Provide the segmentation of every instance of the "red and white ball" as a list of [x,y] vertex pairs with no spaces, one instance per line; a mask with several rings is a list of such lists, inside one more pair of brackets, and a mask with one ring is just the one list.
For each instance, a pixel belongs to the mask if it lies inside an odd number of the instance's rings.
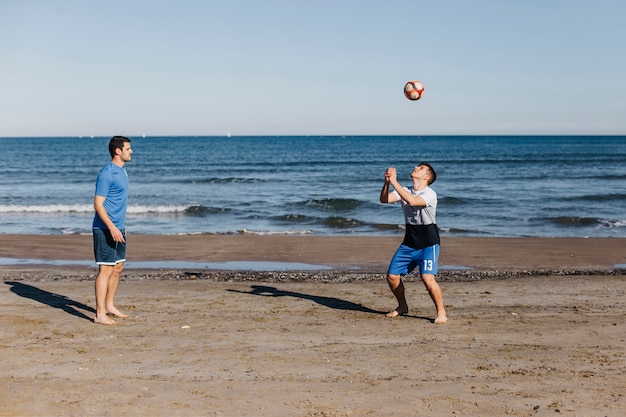
[[404,89],[404,93],[407,99],[415,101],[420,99],[423,95],[424,91],[424,87],[422,83],[415,80],[413,80],[406,83]]

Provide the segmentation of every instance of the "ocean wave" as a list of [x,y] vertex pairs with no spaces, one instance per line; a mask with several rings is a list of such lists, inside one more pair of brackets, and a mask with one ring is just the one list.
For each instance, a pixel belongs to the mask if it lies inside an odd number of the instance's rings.
[[622,220],[617,220],[589,217],[565,216],[560,216],[559,217],[549,218],[542,219],[551,222],[557,225],[562,226],[582,227],[591,226],[595,225],[603,227],[626,227],[626,221]]
[[270,217],[271,220],[279,222],[290,223],[308,223],[313,222],[317,219],[310,216],[295,214],[286,214],[284,215],[278,215]]
[[322,224],[328,228],[335,229],[342,229],[356,227],[366,224],[356,219],[337,216],[334,216],[323,219]]
[[0,205],[0,213],[90,213],[94,212],[93,204],[74,204],[60,205],[50,204],[48,205]]
[[457,197],[443,197],[438,199],[438,204],[453,206],[454,205],[460,205],[467,204],[467,201],[461,198]]
[[387,231],[402,231],[406,228],[405,227],[404,225],[396,224],[376,223],[373,223],[369,224],[372,228],[376,230]]
[[439,227],[440,234],[461,235],[473,235],[480,236],[484,235],[488,236],[493,235],[493,233],[476,230],[472,230],[463,228],[447,227]]
[[[232,209],[226,208],[216,208],[199,205],[129,205],[126,213],[135,214],[175,214],[180,213],[193,216],[201,216],[229,211]],[[31,213],[37,214],[56,213],[94,213],[94,209],[92,204],[69,204],[65,205],[61,204],[51,204],[47,205],[0,205],[0,213],[14,213],[18,214],[22,213],[26,214]]]
[[578,201],[582,200],[596,202],[624,201],[626,201],[626,193],[609,193],[607,194],[596,194],[592,195],[578,196],[565,197],[561,200],[566,201]]
[[347,211],[354,210],[366,203],[362,201],[355,199],[329,198],[325,199],[315,199],[307,200],[298,204],[318,209],[325,211]]
[[202,184],[248,184],[263,183],[268,181],[266,179],[242,177],[208,177],[204,178],[200,177],[187,176],[179,174],[176,176],[164,177],[159,174],[155,173],[153,178],[142,178],[141,182],[144,184],[191,184],[189,185]]
[[240,229],[239,233],[247,235],[300,235],[304,235],[314,233],[309,230],[299,230],[277,231],[266,231],[260,230]]
[[447,206],[451,207],[453,206],[474,205],[479,204],[491,206],[501,206],[502,201],[496,197],[489,198],[487,197],[480,198],[476,198],[468,196],[464,197],[453,197],[449,196],[441,197],[441,195],[438,199],[438,204],[441,206]]
[[318,217],[303,215],[288,214],[288,215],[273,216],[270,219],[276,222],[287,224],[309,225],[313,226],[320,225],[325,228],[336,229],[342,229],[361,228],[366,227],[378,231],[396,231],[404,229],[404,225],[383,223],[373,223],[360,220],[353,218],[349,218],[340,216]]
[[626,178],[626,174],[603,174],[601,175],[593,175],[582,177],[581,178],[595,179],[606,180],[625,180]]
[[200,217],[202,217],[213,214],[226,213],[232,210],[229,208],[212,207],[208,207],[201,205],[193,205],[185,208],[183,211],[185,215]]
[[246,178],[232,177],[224,178],[214,177],[216,178],[195,179],[191,178],[180,181],[184,183],[201,184],[248,184],[261,183],[266,182],[266,180],[257,178]]

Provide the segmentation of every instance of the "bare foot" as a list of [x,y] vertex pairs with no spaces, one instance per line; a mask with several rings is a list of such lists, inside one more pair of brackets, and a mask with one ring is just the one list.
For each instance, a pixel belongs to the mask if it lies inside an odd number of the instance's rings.
[[112,306],[111,307],[107,307],[107,313],[111,314],[119,318],[128,318],[129,316],[125,314],[120,312],[116,307]]
[[386,317],[391,318],[397,317],[400,316],[404,316],[408,314],[408,310],[397,308],[396,309],[386,314]]
[[444,316],[439,316],[434,320],[434,324],[443,324],[447,322],[447,316],[443,315]]
[[117,325],[117,322],[116,322],[105,315],[103,318],[97,317],[94,318],[94,323],[98,324],[109,325]]

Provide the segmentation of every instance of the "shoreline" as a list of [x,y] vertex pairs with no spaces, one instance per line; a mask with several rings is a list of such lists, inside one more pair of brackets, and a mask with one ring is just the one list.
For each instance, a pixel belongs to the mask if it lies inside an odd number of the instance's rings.
[[[343,282],[377,280],[385,273],[390,259],[401,241],[401,237],[245,235],[132,235],[128,236],[127,266],[137,262],[154,263],[157,267],[126,268],[122,279],[129,280],[154,279],[193,279],[219,281],[243,281],[260,280],[276,282],[288,280],[326,282]],[[439,281],[462,281],[544,275],[626,275],[626,238],[548,238],[442,237]],[[22,235],[0,234],[0,258],[16,259],[16,263],[0,265],[0,277],[11,279],[17,275],[36,280],[64,278],[74,280],[91,279],[97,268],[93,260],[91,235]],[[75,261],[81,265],[54,265],[44,262],[56,260]],[[285,267],[298,264],[325,267],[309,270]],[[42,260],[42,264],[18,263],[23,259]],[[220,263],[231,263],[233,268],[211,268]],[[189,267],[176,266],[186,261],[193,265]],[[255,263],[263,264],[264,268],[255,270]],[[276,269],[267,268],[275,263]]]

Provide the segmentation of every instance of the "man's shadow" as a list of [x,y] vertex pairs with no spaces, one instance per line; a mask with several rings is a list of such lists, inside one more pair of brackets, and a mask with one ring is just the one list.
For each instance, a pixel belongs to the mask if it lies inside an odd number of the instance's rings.
[[356,303],[332,297],[327,297],[280,290],[274,287],[261,285],[252,285],[250,291],[243,291],[228,289],[227,291],[270,297],[291,297],[309,300],[329,308],[353,311],[357,311],[374,314],[385,314],[385,312],[374,310]]
[[[283,297],[285,296],[310,300],[326,307],[337,309],[363,312],[367,313],[383,315],[387,314],[387,311],[379,311],[348,301],[332,297],[326,297],[281,290],[274,287],[262,285],[251,285],[251,291],[243,291],[228,289],[227,291],[245,294],[273,297]],[[434,319],[426,317],[413,315],[410,314],[403,317],[409,317],[434,322]]]
[[34,300],[41,303],[52,307],[61,309],[66,312],[77,317],[93,321],[93,318],[88,317],[87,315],[77,310],[76,308],[95,313],[95,309],[71,299],[66,296],[49,292],[20,282],[8,281],[4,283],[11,286],[12,292],[22,297]]

